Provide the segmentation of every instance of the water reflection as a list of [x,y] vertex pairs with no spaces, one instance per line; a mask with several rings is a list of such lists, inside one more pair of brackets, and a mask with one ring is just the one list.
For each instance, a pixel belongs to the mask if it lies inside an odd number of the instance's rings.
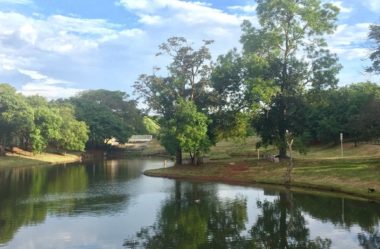
[[250,231],[251,235],[253,248],[273,249],[277,248],[281,249],[290,248],[327,249],[331,247],[331,239],[317,237],[311,240],[310,235],[310,231],[299,206],[294,205],[293,196],[290,192],[283,192],[279,194],[279,198],[272,202],[266,201],[262,202],[258,200],[257,207],[263,212],[258,217],[256,222]]
[[142,176],[141,172],[147,168],[163,166],[162,160],[118,160],[105,162],[25,169],[0,170],[0,247],[13,248],[139,248],[201,248],[310,249],[378,249],[380,245],[380,205],[344,198],[293,192],[275,189],[264,189],[209,183],[195,183]]
[[360,243],[360,244],[363,248],[364,249],[379,249],[380,247],[380,234],[378,230],[374,231],[373,231],[367,234],[362,233],[358,234],[358,239]]
[[165,201],[160,210],[157,221],[151,226],[142,228],[136,235],[136,237],[128,238],[124,243],[125,248],[182,248],[186,249],[199,248],[237,248],[239,240],[244,242],[244,238],[240,233],[246,229],[245,225],[247,221],[247,203],[245,198],[241,196],[237,196],[231,199],[221,200],[217,197],[216,189],[211,187],[200,187],[197,183],[181,185],[177,180],[173,194]]
[[219,198],[215,189],[200,188],[197,183],[187,184],[181,188],[181,183],[176,181],[176,187],[174,192],[163,204],[158,215],[157,220],[152,226],[142,228],[136,235],[125,240],[124,245],[127,248],[229,248],[283,249],[288,248],[329,249],[332,243],[331,238],[310,238],[310,232],[300,206],[295,205],[292,192],[281,192],[274,201],[258,200],[255,207],[261,211],[252,227],[247,229],[248,213],[246,197],[238,195],[233,198]]
[[141,175],[130,168],[123,167],[122,161],[110,161],[99,164],[83,165],[76,164],[64,166],[26,168],[22,168],[0,171],[0,245],[11,240],[16,231],[22,226],[36,224],[44,222],[48,214],[52,214],[59,216],[97,215],[101,213],[110,213],[120,211],[127,202],[128,197],[120,185],[109,183],[113,181],[118,181],[123,182],[126,178]]

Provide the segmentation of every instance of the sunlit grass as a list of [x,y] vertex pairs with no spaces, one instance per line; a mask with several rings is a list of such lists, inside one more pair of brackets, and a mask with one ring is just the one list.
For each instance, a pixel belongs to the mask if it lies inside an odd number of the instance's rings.
[[42,153],[40,154],[39,154],[27,156],[15,154],[8,154],[4,157],[0,157],[0,167],[21,167],[41,165],[56,164],[63,163],[74,162],[79,160],[79,155],[75,154],[71,154],[61,155],[49,153]]

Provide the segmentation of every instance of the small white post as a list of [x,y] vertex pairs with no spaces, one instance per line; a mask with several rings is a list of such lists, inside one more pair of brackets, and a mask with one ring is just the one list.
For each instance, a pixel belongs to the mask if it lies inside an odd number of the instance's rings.
[[343,159],[344,154],[343,147],[343,133],[340,133],[340,137],[341,147],[341,156]]
[[164,168],[168,167],[167,166],[167,162],[168,161],[164,160]]

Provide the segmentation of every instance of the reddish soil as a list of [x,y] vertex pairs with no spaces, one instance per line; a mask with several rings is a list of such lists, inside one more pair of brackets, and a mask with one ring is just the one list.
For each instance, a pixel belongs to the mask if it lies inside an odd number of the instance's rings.
[[229,165],[229,167],[228,167],[230,171],[237,171],[239,172],[244,171],[248,171],[249,169],[248,165],[243,163],[240,163],[236,164]]

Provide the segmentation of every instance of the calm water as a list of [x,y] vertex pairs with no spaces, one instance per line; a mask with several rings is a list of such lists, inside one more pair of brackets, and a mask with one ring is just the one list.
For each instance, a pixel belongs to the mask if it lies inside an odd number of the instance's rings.
[[221,184],[195,183],[148,177],[141,175],[144,170],[163,166],[162,160],[116,160],[93,164],[77,164],[62,166],[7,170],[0,171],[0,248],[25,249],[68,248],[72,249],[123,248],[178,248],[182,249],[199,248],[263,248],[267,249],[290,248],[326,249],[331,248],[349,249],[353,248],[374,249],[380,248],[380,205],[342,198],[286,192],[250,187],[244,187]]

